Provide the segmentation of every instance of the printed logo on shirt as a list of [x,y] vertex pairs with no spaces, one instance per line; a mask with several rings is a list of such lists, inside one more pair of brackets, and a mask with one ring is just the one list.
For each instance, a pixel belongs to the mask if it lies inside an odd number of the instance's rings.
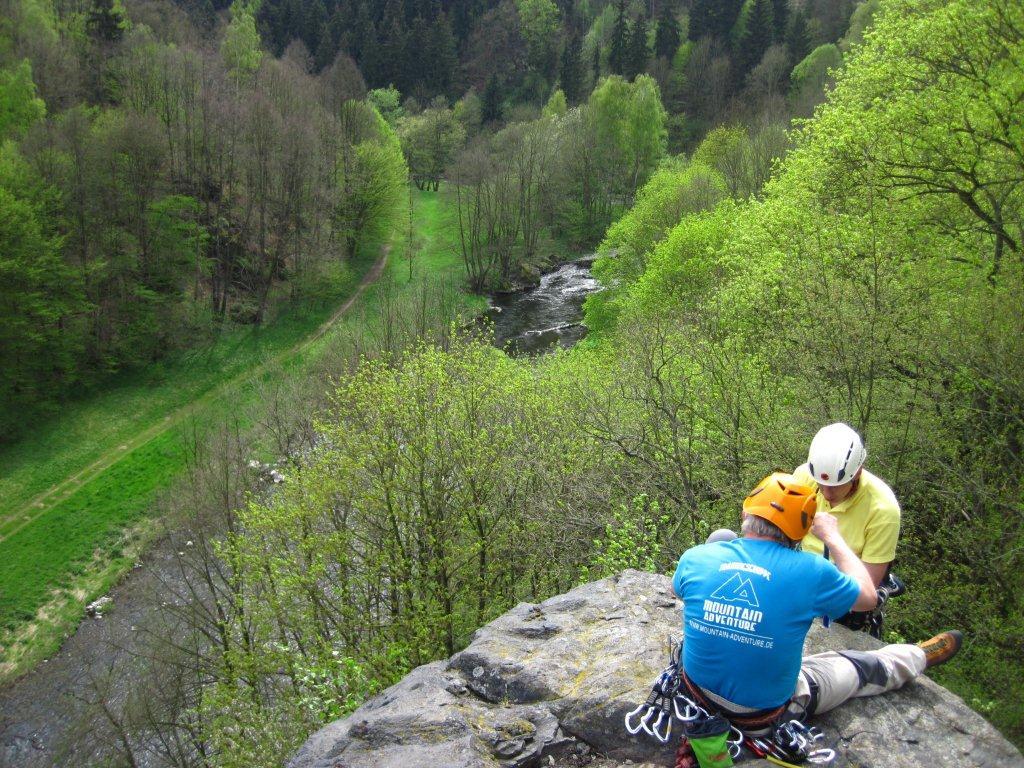
[[728,602],[739,602],[744,603],[754,608],[758,608],[759,604],[756,593],[749,578],[736,573],[712,593],[711,597]]
[[770,581],[772,575],[770,571],[760,566],[751,563],[737,562],[729,562],[719,565],[719,571],[742,571],[758,575]]
[[773,638],[759,633],[759,628],[765,614],[759,609],[758,597],[749,577],[734,573],[731,577],[721,584],[703,604],[703,621],[693,620],[689,622],[693,628],[705,633],[727,638],[742,643],[770,649],[774,644]]

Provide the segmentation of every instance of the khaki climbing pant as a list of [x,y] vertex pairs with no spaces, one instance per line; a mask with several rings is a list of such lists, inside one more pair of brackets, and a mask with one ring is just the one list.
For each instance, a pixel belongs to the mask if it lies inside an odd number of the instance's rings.
[[[793,694],[785,716],[800,719],[830,711],[852,698],[870,696],[896,689],[917,677],[927,667],[924,651],[916,645],[904,644],[893,644],[874,651],[831,651],[804,657]],[[729,701],[709,690],[701,688],[706,698],[723,711],[726,716],[747,714],[756,711]],[[750,731],[748,735],[765,735],[770,729]]]
[[[791,712],[812,715],[828,712],[852,698],[870,696],[897,689],[921,674],[926,666],[925,652],[914,644],[893,644],[874,651],[832,651],[805,657],[802,661],[801,669],[792,699]],[[812,697],[812,689],[816,689],[816,696]]]

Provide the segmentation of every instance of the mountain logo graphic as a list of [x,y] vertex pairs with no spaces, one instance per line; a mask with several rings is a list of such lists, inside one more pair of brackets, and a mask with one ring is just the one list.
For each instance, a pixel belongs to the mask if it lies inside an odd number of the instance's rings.
[[743,603],[753,608],[758,608],[759,604],[757,596],[750,579],[737,573],[715,590],[711,597],[715,599],[730,603]]

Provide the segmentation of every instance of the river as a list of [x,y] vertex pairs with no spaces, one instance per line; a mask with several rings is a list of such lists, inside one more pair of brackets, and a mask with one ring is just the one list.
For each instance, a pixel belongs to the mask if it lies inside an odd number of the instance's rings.
[[513,355],[526,355],[543,353],[558,348],[569,348],[585,336],[586,328],[582,325],[584,300],[601,287],[590,271],[594,256],[587,256],[572,262],[568,262],[542,276],[539,285],[524,290],[492,296],[491,309],[485,316],[493,325],[496,343]]

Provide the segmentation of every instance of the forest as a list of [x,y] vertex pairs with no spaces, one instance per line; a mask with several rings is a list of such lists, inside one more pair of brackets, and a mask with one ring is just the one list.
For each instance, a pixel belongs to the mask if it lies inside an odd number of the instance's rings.
[[858,40],[877,4],[819,0],[790,12],[787,2],[695,3],[692,7],[577,4],[562,8],[548,0],[516,3],[340,3],[329,9],[321,1],[174,5],[164,0],[89,0],[51,5],[48,0],[5,0],[0,56],[3,215],[7,250],[2,355],[3,441],[15,439],[36,419],[56,412],[62,400],[101,389],[114,373],[146,366],[174,351],[204,344],[229,324],[263,324],[288,305],[330,295],[362,243],[386,229],[403,197],[404,161],[419,188],[435,188],[450,169],[462,199],[464,251],[472,289],[511,283],[521,263],[533,270],[540,232],[576,247],[595,245],[665,153],[691,149],[719,123],[746,127],[750,146],[734,146],[735,161],[756,165],[743,181],[731,177],[733,194],[759,189],[774,158],[784,151],[787,119],[809,114],[845,51]]
[[769,470],[801,464],[809,438],[821,424],[844,419],[865,435],[871,469],[891,483],[904,509],[897,568],[911,590],[888,608],[886,640],[911,642],[950,625],[969,636],[960,661],[935,675],[1018,745],[1024,743],[1022,449],[1024,438],[1024,10],[1016,0],[700,0],[660,4],[535,0],[358,3],[312,0],[158,3],[6,1],[0,40],[0,351],[4,438],[14,442],[34,424],[127,371],[204,342],[233,325],[272,325],[288,306],[333,295],[365,251],[388,240],[414,263],[419,245],[411,214],[412,188],[444,207],[466,291],[485,292],[528,283],[567,251],[597,249],[594,272],[604,288],[586,301],[587,338],[571,350],[532,358],[506,356],[478,327],[460,322],[349,361],[272,411],[287,480],[271,492],[251,492],[250,444],[234,438],[211,442],[178,481],[172,518],[189,544],[179,552],[186,588],[149,629],[152,645],[135,659],[150,683],[123,697],[92,690],[112,765],[279,766],[312,732],[417,666],[459,650],[477,627],[523,600],[538,600],[630,566],[669,573],[680,553],[718,527],[736,527],[741,498]]

